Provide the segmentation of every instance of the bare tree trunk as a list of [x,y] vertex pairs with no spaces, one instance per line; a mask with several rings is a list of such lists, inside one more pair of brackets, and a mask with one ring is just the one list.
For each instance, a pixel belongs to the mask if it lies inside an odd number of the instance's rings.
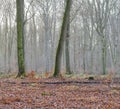
[[57,51],[56,51],[55,66],[54,72],[53,76],[55,77],[59,75],[61,68],[62,55],[64,47],[64,42],[66,34],[68,21],[69,17],[70,7],[71,9],[71,4],[72,0],[66,0],[66,6],[63,19],[61,30],[60,37],[58,44]]
[[107,53],[106,40],[104,35],[102,38],[102,62],[103,74],[106,74],[106,58],[107,54],[105,53]]
[[16,0],[17,15],[17,51],[18,55],[17,53],[18,57],[18,71],[19,69],[17,77],[24,76],[25,75],[24,60],[24,0]]
[[[69,40],[70,36],[70,12],[69,10],[69,14],[68,18],[69,16],[68,21],[67,27],[66,38],[65,47],[66,61],[66,72],[67,74],[71,74],[72,73],[70,67],[70,59],[69,46],[69,42],[70,38]],[[71,4],[70,3],[70,5],[71,5]]]

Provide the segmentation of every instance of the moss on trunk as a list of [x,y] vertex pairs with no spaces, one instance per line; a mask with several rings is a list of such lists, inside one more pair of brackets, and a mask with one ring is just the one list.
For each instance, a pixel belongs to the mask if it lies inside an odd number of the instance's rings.
[[69,19],[69,14],[71,6],[71,4],[72,0],[66,0],[66,5],[64,15],[61,29],[60,38],[58,44],[57,51],[56,52],[55,63],[55,67],[53,76],[55,77],[59,76],[60,71],[61,67],[62,54],[64,47],[65,36],[66,34],[68,21]]
[[18,73],[17,77],[24,76],[25,74],[24,59],[24,0],[16,0],[16,5],[17,11],[16,16],[17,14],[17,49],[18,63]]

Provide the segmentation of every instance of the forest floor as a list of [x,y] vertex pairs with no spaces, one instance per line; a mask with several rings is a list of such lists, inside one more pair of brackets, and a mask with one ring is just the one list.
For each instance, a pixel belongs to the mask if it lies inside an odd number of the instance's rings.
[[113,81],[116,81],[110,85],[110,82],[105,80],[97,80],[79,79],[69,79],[51,78],[47,79],[49,78],[44,79],[40,78],[26,78],[22,79],[8,78],[0,78],[0,109],[120,109],[120,78],[117,78]]

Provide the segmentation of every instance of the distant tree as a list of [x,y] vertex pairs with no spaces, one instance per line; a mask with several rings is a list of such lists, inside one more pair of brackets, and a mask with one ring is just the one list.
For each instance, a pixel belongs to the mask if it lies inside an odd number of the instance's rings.
[[[69,10],[68,16],[67,29],[66,34],[65,47],[66,61],[66,72],[67,74],[71,74],[72,72],[71,73],[70,62],[70,56],[69,47],[70,33],[70,12]],[[72,3],[72,2],[71,1],[71,3]],[[71,5],[71,4],[70,3],[70,5]]]
[[102,52],[101,56],[102,58],[102,66],[103,74],[106,74],[106,70],[107,58],[107,37],[105,33],[105,31],[108,21],[110,14],[111,7],[109,6],[111,6],[110,2],[111,4],[110,0],[109,1],[103,0],[104,1],[98,0],[94,0],[93,3],[95,10],[95,20],[96,30],[98,34],[100,37],[101,42],[102,46],[101,50]]
[[60,70],[61,68],[62,54],[64,47],[64,42],[67,30],[67,28],[69,20],[69,14],[71,6],[71,4],[72,0],[66,0],[66,5],[64,15],[61,29],[60,38],[58,44],[57,51],[56,52],[55,63],[55,67],[53,76],[55,77],[59,76]]
[[16,0],[16,6],[17,14],[16,12],[17,22],[17,49],[18,63],[18,73],[17,77],[24,76],[25,75],[25,71],[24,58],[24,0]]

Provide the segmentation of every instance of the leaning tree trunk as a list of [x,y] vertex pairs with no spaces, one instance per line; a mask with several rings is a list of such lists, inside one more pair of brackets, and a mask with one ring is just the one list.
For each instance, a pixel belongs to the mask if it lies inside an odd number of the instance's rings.
[[16,0],[16,4],[17,14],[16,12],[17,18],[17,49],[18,63],[18,73],[17,77],[24,76],[25,75],[24,60],[24,0]]
[[71,6],[71,4],[72,0],[66,0],[66,6],[63,19],[61,30],[60,37],[58,44],[57,51],[56,51],[55,66],[54,72],[53,76],[56,77],[59,75],[61,67],[62,55],[62,54],[64,47],[64,42],[67,30],[67,26],[69,18],[69,14]]

